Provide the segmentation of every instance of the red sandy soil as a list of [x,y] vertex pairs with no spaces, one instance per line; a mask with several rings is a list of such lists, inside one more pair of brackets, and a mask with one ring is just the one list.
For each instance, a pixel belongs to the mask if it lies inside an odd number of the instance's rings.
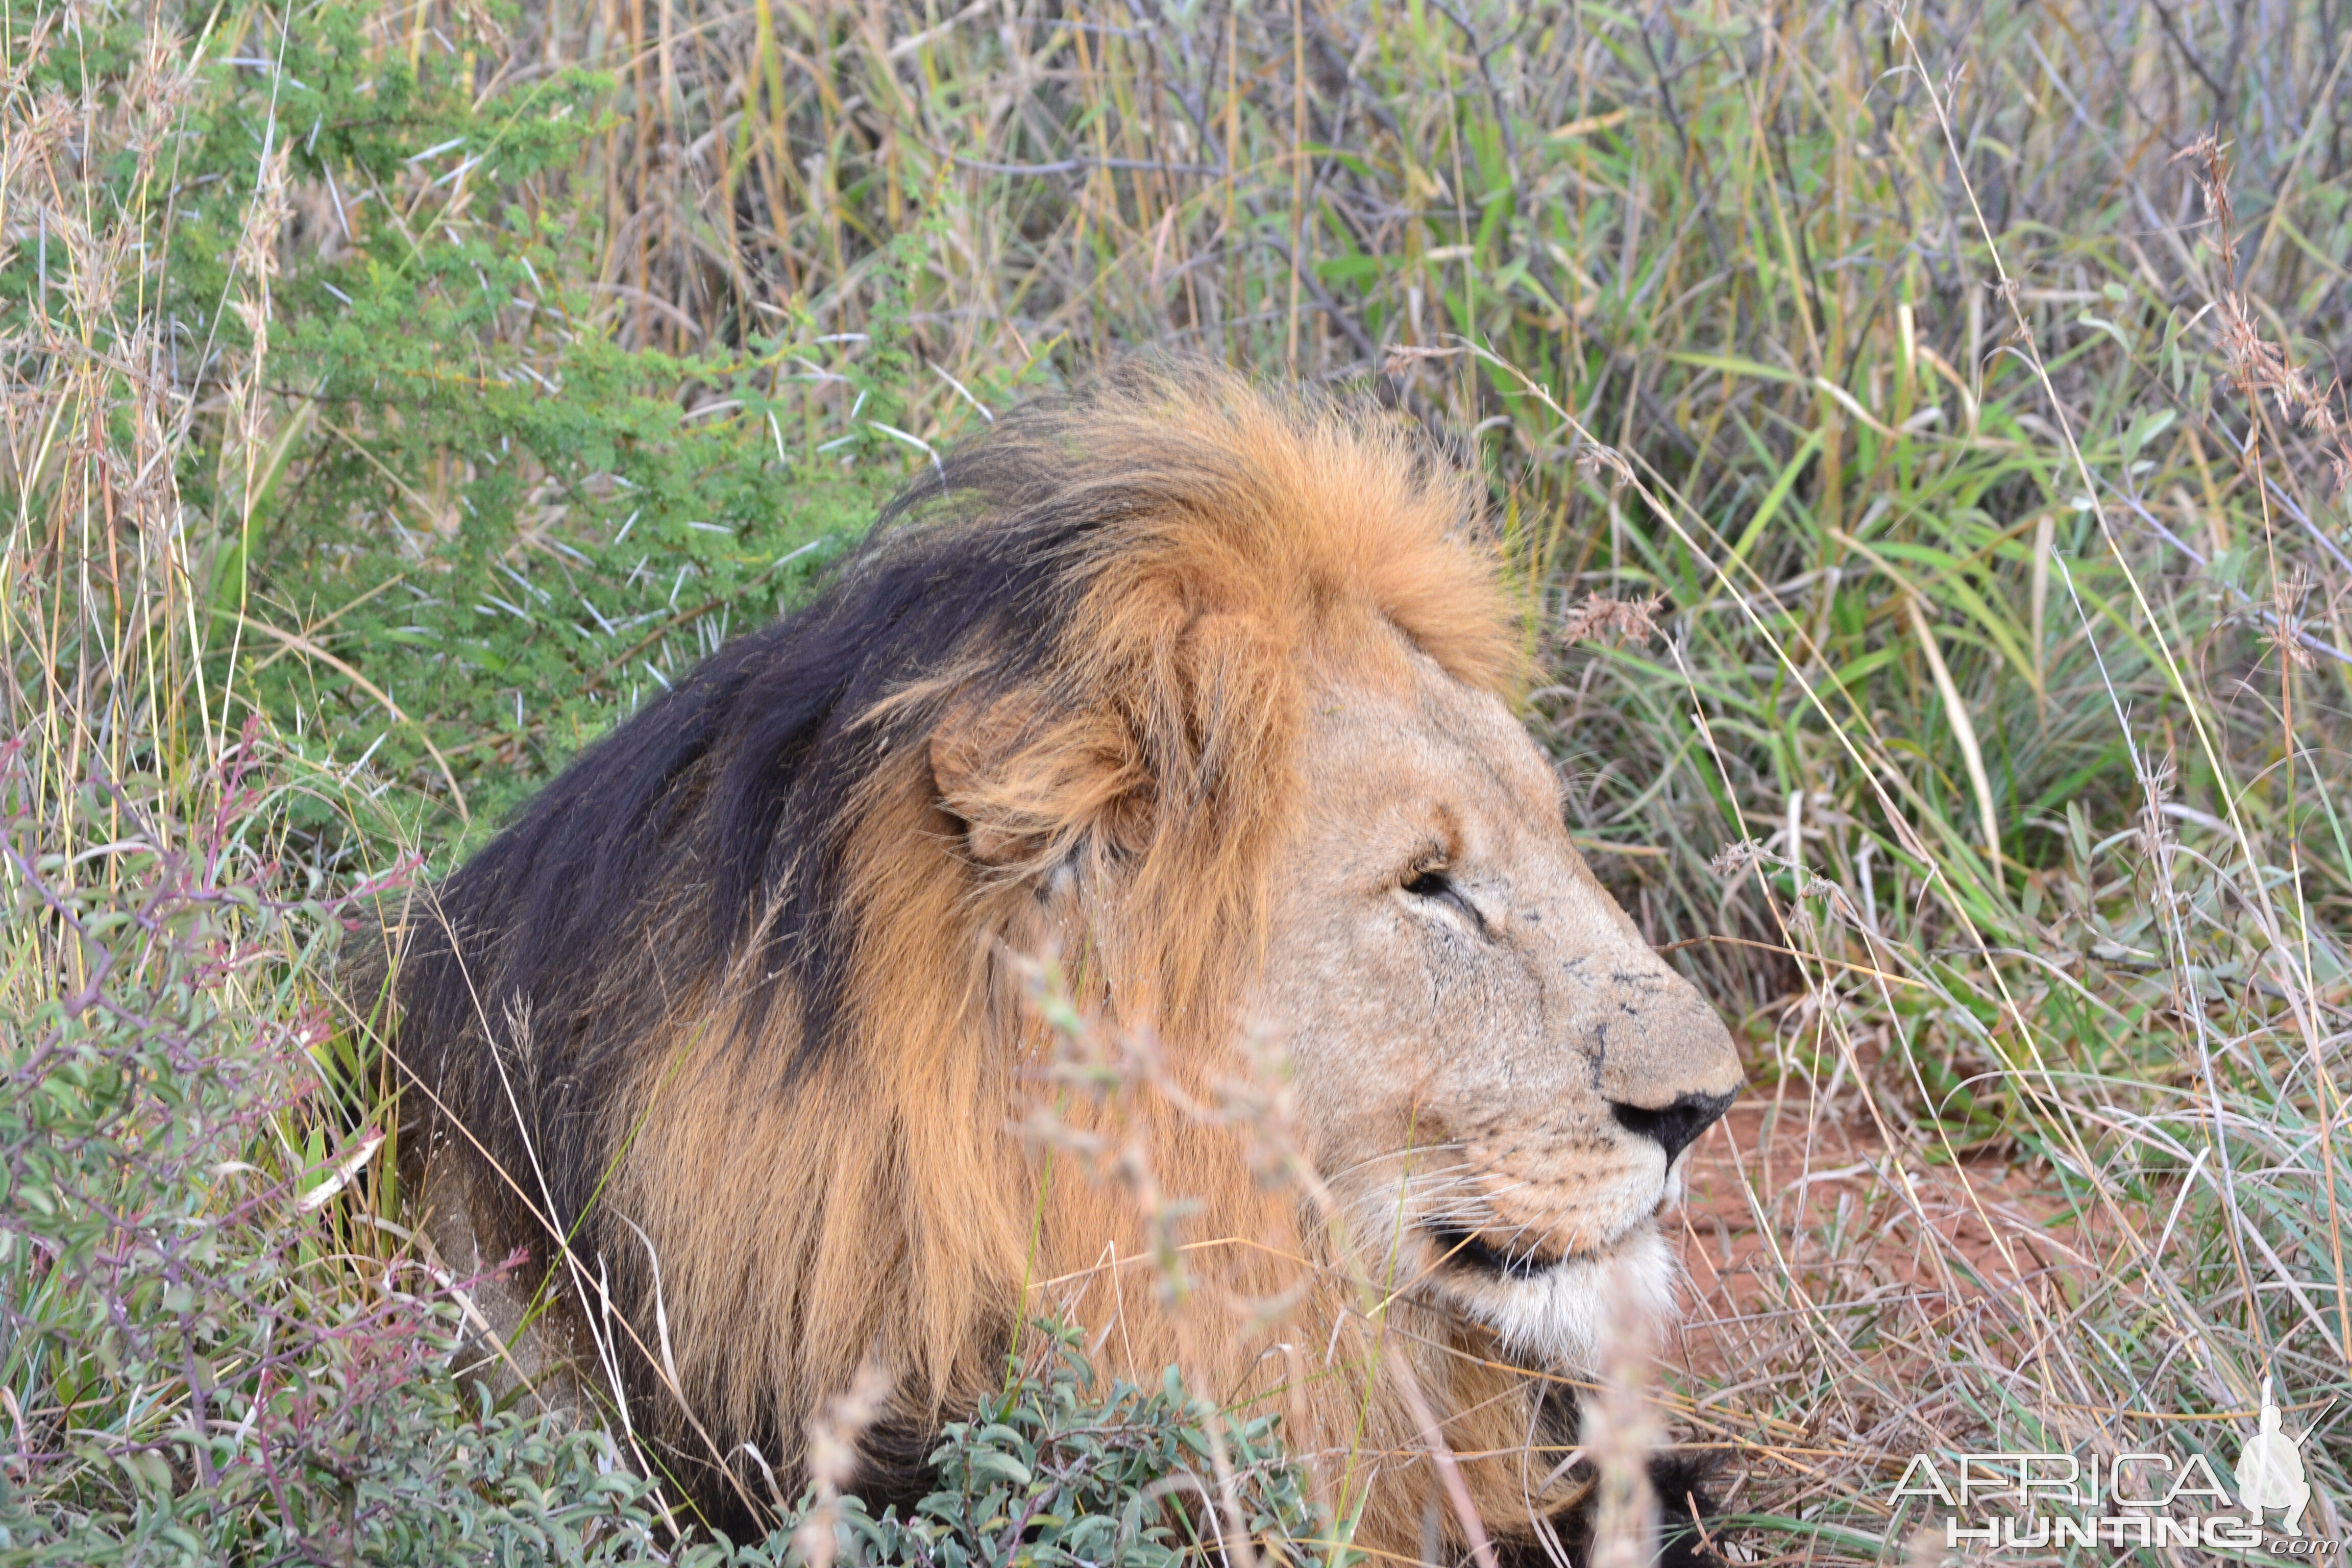
[[[1783,1102],[1754,1098],[1737,1105],[1693,1152],[1681,1216],[1684,1263],[1689,1270],[1693,1331],[1786,1305],[1780,1290],[1765,1289],[1790,1272],[1867,1270],[1873,1285],[1895,1283],[1915,1291],[1942,1291],[1957,1282],[1990,1290],[2013,1289],[2052,1269],[2097,1266],[2063,1237],[2074,1229],[2056,1196],[2028,1172],[1994,1158],[1936,1163],[1909,1149],[1895,1158],[1875,1121],[1855,1098],[1825,1111],[1793,1095]],[[1934,1266],[1934,1256],[1965,1265],[1977,1279],[1953,1279]]]
[[1905,1456],[1969,1428],[1979,1416],[1956,1399],[1948,1377],[1955,1356],[2021,1368],[2067,1312],[2058,1284],[2090,1278],[2107,1265],[2095,1237],[2032,1170],[1990,1158],[1932,1162],[1902,1132],[1890,1139],[1853,1093],[1833,1110],[1810,1103],[1800,1084],[1777,1103],[1769,1092],[1745,1100],[1693,1152],[1680,1225],[1687,1312],[1677,1340],[1664,1347],[1669,1376],[1696,1399],[1668,1415],[1685,1441],[1730,1451],[1746,1504],[1791,1510],[1813,1498],[1866,1496],[1891,1483]]

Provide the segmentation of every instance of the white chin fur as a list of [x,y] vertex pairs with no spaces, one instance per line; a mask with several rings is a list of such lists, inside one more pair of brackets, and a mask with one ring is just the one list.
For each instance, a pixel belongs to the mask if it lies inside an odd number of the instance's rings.
[[1664,1238],[1654,1226],[1644,1226],[1600,1257],[1570,1259],[1528,1278],[1485,1280],[1475,1288],[1451,1291],[1459,1308],[1496,1332],[1515,1353],[1541,1367],[1590,1373],[1598,1372],[1607,1316],[1612,1309],[1626,1315],[1625,1338],[1647,1349],[1677,1311],[1674,1261]]

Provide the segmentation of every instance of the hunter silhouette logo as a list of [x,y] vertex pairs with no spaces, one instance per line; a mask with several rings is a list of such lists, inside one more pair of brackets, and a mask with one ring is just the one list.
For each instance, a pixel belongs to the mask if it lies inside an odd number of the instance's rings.
[[2264,1377],[2261,1387],[2260,1430],[2245,1443],[2234,1471],[2242,1505],[2259,1523],[2268,1510],[2286,1510],[2278,1531],[2286,1536],[2301,1536],[2304,1515],[2313,1495],[2306,1477],[2300,1446],[2311,1436],[2308,1427],[2301,1437],[2290,1440],[2282,1427],[2282,1411],[2273,1400],[2272,1378]]

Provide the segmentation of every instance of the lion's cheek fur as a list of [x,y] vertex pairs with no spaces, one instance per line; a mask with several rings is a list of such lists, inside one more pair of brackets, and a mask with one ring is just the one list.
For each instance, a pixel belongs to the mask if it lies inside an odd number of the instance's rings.
[[1277,1411],[1290,1452],[1320,1469],[1329,1496],[1362,1509],[1356,1540],[1372,1550],[1410,1554],[1421,1540],[1423,1505],[1438,1496],[1426,1457],[1428,1439],[1403,1389],[1409,1380],[1440,1418],[1444,1442],[1454,1454],[1483,1517],[1503,1528],[1565,1504],[1575,1486],[1544,1479],[1560,1456],[1543,1452],[1537,1384],[1497,1333],[1399,1294],[1355,1282],[1360,1268],[1319,1252],[1320,1226],[1303,1226],[1297,1194],[1251,1183],[1238,1135],[1139,1104],[1118,1128],[1089,1121],[1085,1131],[1133,1135],[1135,1147],[1151,1149],[1151,1180],[1192,1199],[1180,1229],[1181,1296],[1171,1291],[1149,1214],[1127,1184],[1091,1178],[1074,1162],[1060,1162],[1048,1179],[1039,1283],[1030,1300],[1077,1324],[1095,1360],[1107,1373],[1150,1386],[1168,1365],[1180,1368],[1192,1391],[1229,1412]]
[[[1492,1280],[1456,1294],[1465,1311],[1496,1333],[1514,1357],[1531,1364],[1598,1372],[1608,1363],[1609,1315],[1632,1331],[1650,1336],[1676,1315],[1676,1267],[1665,1238],[1652,1227],[1631,1235],[1604,1257],[1571,1258],[1528,1279]],[[1626,1345],[1626,1352],[1641,1357],[1655,1350],[1654,1343]]]

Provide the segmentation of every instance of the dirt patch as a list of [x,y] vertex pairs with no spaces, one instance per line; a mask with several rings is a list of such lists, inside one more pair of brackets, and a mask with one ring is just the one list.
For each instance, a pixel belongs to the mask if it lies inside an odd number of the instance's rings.
[[2060,1234],[2074,1228],[2066,1205],[2038,1173],[1990,1157],[1938,1163],[1889,1138],[1860,1104],[1828,1110],[1793,1100],[1738,1105],[1694,1150],[1680,1220],[1683,1259],[1690,1274],[1694,1327],[1731,1322],[1760,1309],[1781,1305],[1788,1276],[1815,1270],[1869,1273],[1874,1282],[1934,1292],[2017,1289],[2055,1267],[2095,1265]]
[[1967,1364],[2024,1368],[2066,1311],[2063,1282],[2106,1266],[2088,1226],[2062,1198],[2045,1171],[1987,1157],[1938,1162],[1880,1125],[1855,1096],[1832,1108],[1809,1100],[1799,1087],[1779,1099],[1759,1095],[1738,1106],[1694,1151],[1678,1226],[1687,1310],[1666,1371],[1689,1392],[1672,1417],[1690,1441],[1726,1452],[1748,1506],[1790,1513],[1815,1498],[1856,1499],[1879,1492],[1912,1452],[1980,1426],[1986,1413],[1969,1405],[1957,1370]]

